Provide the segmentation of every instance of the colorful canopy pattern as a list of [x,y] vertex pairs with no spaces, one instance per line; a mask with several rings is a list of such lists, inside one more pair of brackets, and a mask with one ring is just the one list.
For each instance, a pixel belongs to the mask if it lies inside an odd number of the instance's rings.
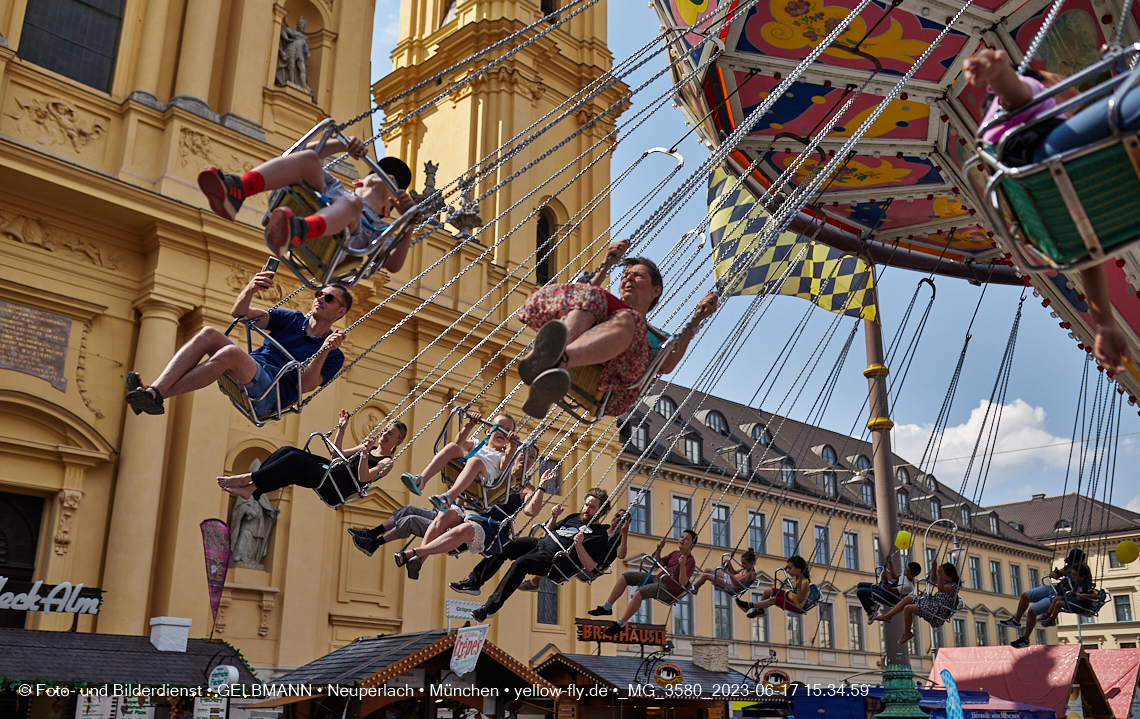
[[[970,161],[976,130],[985,108],[986,92],[965,83],[961,64],[983,44],[1004,49],[1015,62],[1020,61],[1051,8],[1051,0],[976,0],[860,141],[852,155],[813,203],[810,213],[848,234],[936,259],[941,268],[1011,263],[977,215],[982,176],[979,164]],[[795,188],[816,165],[830,158],[944,28],[960,5],[918,0],[872,1],[833,45],[773,105],[730,154],[727,169],[737,175],[754,166],[744,181],[753,194],[760,194],[793,162],[860,85],[871,82],[789,182]],[[671,52],[682,59],[673,75],[680,80],[707,60],[710,64],[681,88],[681,109],[707,144],[718,146],[859,2],[855,0],[761,0],[743,12],[741,0],[653,0],[664,27],[674,29]],[[1067,76],[1099,59],[1099,49],[1124,21],[1126,42],[1138,39],[1139,2],[1125,18],[1115,0],[1067,0],[1030,65]],[[1030,278],[1074,340],[1087,347],[1092,338],[1079,287],[1063,275],[1033,273]],[[1140,301],[1137,297],[1140,255],[1133,250],[1121,262],[1109,261],[1109,278],[1120,325],[1140,352]],[[704,33],[732,13],[733,20],[706,43]],[[1140,396],[1140,376],[1122,378],[1130,394]]]

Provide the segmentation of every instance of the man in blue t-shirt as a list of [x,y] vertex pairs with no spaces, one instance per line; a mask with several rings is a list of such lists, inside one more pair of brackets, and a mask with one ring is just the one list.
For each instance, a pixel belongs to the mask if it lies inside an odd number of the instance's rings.
[[[260,418],[278,410],[277,392],[270,392],[263,400],[255,401],[268,390],[275,376],[288,360],[278,349],[267,342],[249,354],[243,351],[222,332],[212,327],[205,327],[176,353],[153,385],[144,385],[137,372],[127,373],[127,401],[135,413],[160,414],[164,412],[163,399],[196,390],[213,383],[226,373],[243,385],[254,402],[254,409]],[[344,357],[339,348],[345,336],[344,331],[333,331],[332,326],[351,309],[352,297],[347,287],[339,284],[327,286],[317,291],[310,314],[283,310],[251,310],[250,303],[256,292],[273,288],[274,272],[258,272],[238,296],[230,312],[233,317],[251,319],[297,361],[311,360],[301,373],[300,383],[302,392],[310,392],[331,379],[343,367]],[[279,384],[281,406],[285,407],[297,400],[297,380],[286,376]]]

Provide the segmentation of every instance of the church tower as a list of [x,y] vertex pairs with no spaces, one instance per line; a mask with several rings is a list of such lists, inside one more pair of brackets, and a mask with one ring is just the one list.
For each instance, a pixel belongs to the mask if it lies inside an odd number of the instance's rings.
[[[606,40],[606,0],[599,1],[427,110],[403,122],[383,136],[388,153],[405,159],[419,178],[425,162],[438,164],[439,187],[447,184],[613,67]],[[624,105],[610,112],[531,169],[487,195],[479,204],[480,217],[488,223],[547,181],[544,186],[478,236],[484,247],[498,241],[538,208],[538,213],[495,248],[494,263],[510,270],[526,260],[550,236],[564,226],[610,182],[611,133]],[[565,16],[568,0],[402,0],[398,42],[392,56],[394,70],[372,86],[374,102],[381,103],[545,16],[552,23]],[[477,198],[622,99],[628,88],[620,81],[544,133],[496,170],[476,182],[471,194]],[[541,283],[550,278],[567,281],[586,259],[576,261],[568,271],[558,274],[582,249],[606,230],[610,216],[609,200],[601,202],[568,236],[560,237],[557,250],[528,277]],[[386,107],[385,127],[390,127],[454,83],[471,76],[534,34],[530,34]],[[583,176],[562,190],[579,171]],[[454,194],[449,201],[454,208],[460,203]]]

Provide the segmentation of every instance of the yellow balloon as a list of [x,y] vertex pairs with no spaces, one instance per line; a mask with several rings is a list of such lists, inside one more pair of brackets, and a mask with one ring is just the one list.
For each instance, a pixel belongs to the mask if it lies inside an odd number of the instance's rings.
[[898,532],[895,538],[894,544],[897,549],[904,551],[908,550],[912,546],[913,540],[912,535],[904,530]]
[[1121,564],[1128,564],[1136,560],[1140,555],[1140,545],[1131,540],[1124,540],[1118,544],[1115,551],[1116,557]]

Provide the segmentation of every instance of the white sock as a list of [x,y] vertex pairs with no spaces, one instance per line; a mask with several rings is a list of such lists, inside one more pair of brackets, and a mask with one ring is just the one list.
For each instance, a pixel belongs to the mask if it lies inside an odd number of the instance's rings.
[[616,623],[617,623],[619,627],[623,627],[626,625],[626,621],[622,619],[618,619]]
[[611,610],[613,606],[611,602],[608,601],[603,604],[603,608],[607,610]]

